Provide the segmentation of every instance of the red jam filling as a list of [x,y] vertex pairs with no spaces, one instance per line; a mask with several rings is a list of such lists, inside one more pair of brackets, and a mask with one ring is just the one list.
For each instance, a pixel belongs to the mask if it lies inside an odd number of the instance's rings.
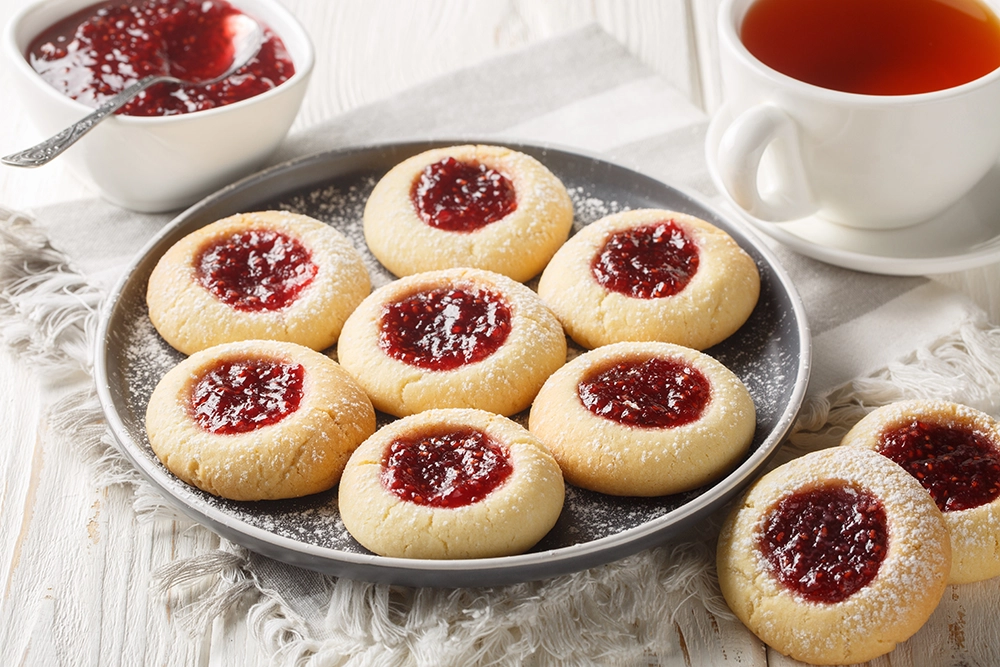
[[394,440],[387,449],[383,458],[381,480],[383,486],[402,500],[438,508],[457,508],[478,502],[503,484],[513,470],[507,450],[487,434],[471,428],[437,432],[415,437]]
[[270,359],[259,358],[236,361],[223,361],[203,374],[194,385],[190,397],[189,411],[200,428],[215,434],[232,435],[249,432],[280,421],[298,409],[303,393],[304,368],[298,364],[289,364]]
[[313,280],[319,269],[312,261],[310,252],[298,241],[281,233],[269,230],[248,230],[233,235],[208,246],[196,258],[196,276],[199,283],[221,301],[237,310],[247,312],[274,311],[290,305]]
[[1000,450],[987,436],[962,426],[948,426],[915,420],[909,424],[881,434],[878,451],[904,468],[928,490],[941,511],[957,511],[977,507],[991,502],[1000,496]]
[[711,397],[711,383],[699,370],[677,360],[654,357],[649,359],[621,361],[604,370],[591,374],[579,383],[578,394],[583,404],[593,414],[628,426],[652,428],[666,428],[682,426],[700,418]]
[[412,186],[411,199],[420,218],[430,226],[447,231],[460,232],[472,232],[504,218],[517,209],[517,197],[513,186],[509,179],[501,173],[482,164],[458,161],[450,156],[443,160],[425,167]]
[[388,304],[383,311],[379,341],[380,348],[391,357],[407,364],[435,371],[446,371],[483,360],[498,350],[506,340],[511,330],[511,311],[501,295],[482,289],[442,288],[417,293],[402,300]]
[[607,289],[633,298],[652,299],[673,296],[684,289],[698,270],[699,262],[699,252],[695,243],[676,222],[669,220],[615,233],[610,236],[601,250],[595,257],[591,266],[592,274],[598,283]]
[[[31,66],[51,85],[62,93],[94,108],[143,77],[168,74],[187,80],[206,80],[223,73],[232,62],[233,50],[227,18],[240,12],[224,0],[117,0],[90,6],[52,25],[33,40],[26,54]],[[165,83],[150,87],[117,113],[136,116],[165,116],[210,109],[246,99],[276,87],[294,74],[295,68],[281,40],[269,30],[265,30],[265,41],[256,57],[226,80],[209,86],[187,87]]]
[[885,510],[880,500],[868,491],[842,485],[794,493],[784,497],[764,517],[758,540],[758,545],[772,574],[787,588],[809,601],[820,603],[836,603],[844,600],[871,582],[877,575],[888,548],[888,531]]

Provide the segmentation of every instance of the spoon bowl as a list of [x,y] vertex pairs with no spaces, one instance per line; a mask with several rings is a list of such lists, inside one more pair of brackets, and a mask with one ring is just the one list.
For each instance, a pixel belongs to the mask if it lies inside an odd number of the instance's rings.
[[171,74],[152,75],[142,78],[109,99],[92,112],[53,136],[27,149],[0,158],[4,164],[20,167],[37,167],[48,163],[60,155],[107,117],[125,105],[143,91],[154,85],[162,83],[173,83],[188,87],[197,87],[211,85],[226,79],[243,67],[260,51],[264,38],[264,32],[259,23],[248,15],[240,13],[228,17],[226,26],[232,45],[232,56],[228,66],[221,72],[211,72],[207,77],[181,78],[173,75],[172,58],[165,63],[166,68]]

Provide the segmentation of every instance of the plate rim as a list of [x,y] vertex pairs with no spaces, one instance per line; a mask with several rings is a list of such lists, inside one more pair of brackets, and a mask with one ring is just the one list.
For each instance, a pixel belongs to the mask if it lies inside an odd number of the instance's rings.
[[[674,524],[709,505],[724,504],[747,486],[779,449],[805,400],[812,363],[812,341],[804,306],[788,274],[774,253],[751,227],[725,213],[702,196],[613,161],[574,148],[494,138],[463,138],[375,142],[322,151],[287,160],[227,185],[177,214],[137,252],[106,298],[102,307],[95,338],[94,364],[98,398],[106,420],[120,451],[164,499],[188,516],[234,542],[285,563],[349,578],[412,586],[456,587],[509,584],[547,578],[610,562],[656,545],[656,537]],[[559,548],[491,558],[445,560],[397,558],[350,552],[301,542],[257,527],[217,508],[199,502],[188,503],[171,492],[167,472],[135,457],[130,447],[141,447],[131,439],[112,398],[108,369],[109,327],[113,314],[138,267],[154,249],[195,214],[225,201],[243,190],[317,163],[331,162],[391,150],[418,151],[437,146],[457,145],[463,143],[486,143],[502,145],[517,150],[553,151],[575,158],[602,163],[668,188],[736,228],[765,260],[784,292],[793,312],[799,340],[798,363],[791,395],[772,431],[754,452],[705,492],[658,517],[618,533]],[[494,574],[491,579],[469,583],[468,575]]]

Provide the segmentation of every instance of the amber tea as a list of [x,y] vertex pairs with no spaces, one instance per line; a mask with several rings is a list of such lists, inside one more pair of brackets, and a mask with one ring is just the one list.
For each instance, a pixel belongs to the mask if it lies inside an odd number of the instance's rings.
[[756,0],[746,13],[740,31],[741,41],[752,54],[769,67],[801,81],[833,90],[872,95],[906,95],[941,90],[970,82],[1000,67],[1000,22],[994,12],[978,0]]

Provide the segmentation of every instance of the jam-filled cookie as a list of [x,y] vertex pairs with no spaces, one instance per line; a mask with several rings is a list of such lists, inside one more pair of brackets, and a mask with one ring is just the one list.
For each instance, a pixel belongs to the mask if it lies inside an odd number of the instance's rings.
[[434,408],[458,407],[482,409],[509,416],[527,408],[545,379],[566,361],[567,342],[558,320],[532,290],[502,275],[475,269],[451,269],[424,273],[397,280],[373,292],[348,319],[341,334],[337,352],[340,363],[360,382],[377,409],[399,417]]
[[265,500],[298,497],[327,490],[337,483],[350,455],[358,445],[375,431],[375,413],[369,399],[344,369],[323,354],[292,343],[269,341],[243,341],[215,346],[192,355],[170,370],[158,383],[147,405],[146,426],[151,448],[166,467],[180,479],[211,494],[235,500]]
[[529,415],[529,429],[551,449],[567,481],[582,488],[619,496],[659,496],[690,490],[712,481],[736,465],[747,451],[756,428],[755,408],[750,394],[738,377],[715,359],[696,350],[666,343],[633,342],[608,345],[581,355],[553,374],[540,390]]
[[950,548],[947,530],[939,510],[920,484],[889,460],[863,448],[834,447],[793,460],[762,477],[736,505],[721,530],[717,554],[718,576],[723,595],[736,616],[765,643],[792,658],[814,664],[850,664],[864,662],[886,653],[915,633],[931,615],[945,590],[950,566]]
[[524,428],[510,420],[478,409],[435,409],[392,422],[363,443],[350,458],[338,491],[340,515],[349,533],[365,547],[382,556],[431,559],[488,558],[522,553],[539,541],[554,526],[564,503],[565,487],[558,465],[542,444]]
[[306,216],[278,211],[266,211],[235,215],[212,223],[182,238],[162,256],[150,276],[146,295],[150,318],[160,335],[172,346],[186,355],[225,342],[254,339],[283,340],[322,351],[336,342],[345,319],[371,290],[370,279],[360,254],[342,234],[330,226]]
[[572,202],[562,182],[535,158],[507,148],[487,145],[462,145],[429,150],[399,163],[378,182],[367,202],[364,214],[364,234],[370,251],[388,270],[398,276],[454,267],[472,267],[494,271],[523,282],[538,274],[568,236],[573,220]]
[[900,465],[925,487],[943,513],[951,535],[952,565],[949,583],[963,584],[1000,576],[1000,426],[994,418],[970,407],[946,401],[912,400],[888,405],[871,412],[846,434],[841,444],[872,449]]
[[694,216],[664,210],[640,209],[607,216],[582,229],[557,252],[541,276],[537,293],[550,305],[574,341],[589,349],[626,340],[669,342],[703,350],[729,337],[743,325],[756,305],[760,290],[759,272],[753,259],[724,231]]

